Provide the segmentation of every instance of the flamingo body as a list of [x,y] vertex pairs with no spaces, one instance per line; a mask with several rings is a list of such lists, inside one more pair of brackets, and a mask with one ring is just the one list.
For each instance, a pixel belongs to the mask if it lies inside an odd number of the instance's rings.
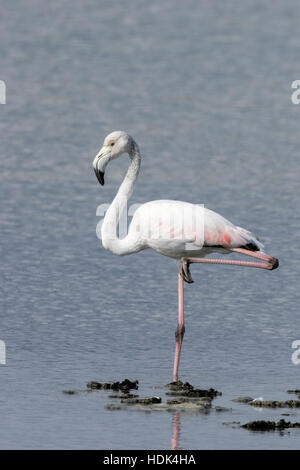
[[[232,265],[272,270],[276,269],[279,264],[277,259],[264,253],[262,243],[250,232],[232,223],[217,213],[196,204],[173,200],[155,200],[141,205],[134,214],[127,236],[120,240],[117,235],[117,230],[121,215],[132,193],[133,187],[139,173],[141,158],[137,144],[129,135],[121,131],[114,131],[105,138],[103,147],[94,159],[93,166],[99,183],[104,186],[104,176],[105,170],[110,161],[115,159],[124,153],[128,154],[131,162],[126,175],[117,193],[104,218],[101,231],[103,247],[120,256],[136,253],[142,250],[150,248],[161,254],[179,260],[178,283],[178,326],[175,333],[176,342],[173,373],[173,381],[177,383],[179,362],[182,342],[185,330],[184,319],[184,280],[188,283],[193,282],[189,268],[190,263],[203,263]],[[214,252],[229,254],[235,252],[255,258],[255,261],[207,258],[207,255]]]
[[181,201],[171,200],[156,200],[144,204],[138,208],[133,217],[129,230],[129,235],[133,244],[141,249],[151,248],[161,254],[178,260],[189,256],[204,257],[212,252],[230,253],[232,248],[249,247],[254,251],[263,251],[263,246],[252,233],[240,227],[234,225],[229,221],[217,213],[202,206]]

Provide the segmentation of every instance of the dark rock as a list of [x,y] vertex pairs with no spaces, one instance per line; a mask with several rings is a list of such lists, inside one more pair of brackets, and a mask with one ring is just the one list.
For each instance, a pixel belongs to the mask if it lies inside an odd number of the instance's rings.
[[136,391],[138,388],[138,380],[132,381],[129,380],[129,379],[125,379],[121,382],[114,382],[112,385],[112,389],[115,390],[119,390],[123,391],[135,389]]
[[224,422],[221,424],[232,427],[233,428],[239,428],[240,426],[240,422],[232,421],[234,422]]
[[208,411],[211,407],[211,399],[207,398],[191,399],[185,397],[181,397],[167,400],[166,404],[160,405],[168,411],[174,410],[175,409],[183,411],[188,412]]
[[122,395],[118,394],[113,394],[107,396],[110,398],[124,399],[136,398],[139,396],[135,394],[126,393],[124,391]]
[[271,421],[265,421],[262,420],[258,421],[253,421],[240,426],[243,428],[244,428],[255,431],[264,431],[275,430],[276,428],[276,423]]
[[283,401],[271,400],[263,401],[255,400],[251,402],[249,402],[249,405],[256,407],[275,408],[286,408],[284,407],[291,408],[300,408],[300,400],[291,400]]
[[170,405],[175,405],[185,403],[189,401],[187,398],[183,397],[177,397],[179,398],[174,398],[166,401],[167,404]]
[[88,383],[87,384],[87,388],[94,389],[101,389],[103,388],[103,384],[98,382],[92,381]]
[[203,389],[195,389],[192,385],[187,382],[185,383],[180,381],[176,382],[172,382],[167,385],[171,392],[166,392],[166,395],[173,396],[180,396],[193,398],[206,397],[213,398],[219,395],[223,394],[212,388],[207,390]]
[[160,397],[145,397],[141,398],[137,398],[121,399],[121,403],[124,403],[132,405],[138,404],[147,405],[155,404],[160,403],[162,401]]
[[191,399],[188,397],[178,397],[169,400],[168,399],[166,403],[169,405],[175,405],[187,403],[198,405],[202,405],[204,404],[211,405],[211,399],[208,397],[204,397],[197,399]]
[[103,389],[104,390],[110,390],[121,391],[127,394],[129,390],[134,389],[138,390],[138,380],[134,381],[133,382],[128,379],[125,379],[121,382],[102,382],[104,383],[93,381],[87,383],[87,388],[95,390]]
[[207,397],[214,398],[214,397],[222,395],[222,393],[212,388],[211,388],[207,390],[195,389],[187,391],[187,396],[192,397]]
[[253,398],[248,396],[244,397],[238,397],[232,400],[234,402],[245,404],[249,404],[248,403],[253,401]]
[[166,385],[166,387],[170,389],[170,390],[174,390],[178,391],[183,390],[192,390],[194,387],[190,384],[187,382],[184,383],[180,381],[176,381],[178,382],[172,382]]
[[287,422],[283,419],[282,419],[277,422],[277,423],[273,421],[253,421],[240,426],[244,428],[254,431],[265,431],[282,430],[290,428],[300,428],[300,423],[295,423]]

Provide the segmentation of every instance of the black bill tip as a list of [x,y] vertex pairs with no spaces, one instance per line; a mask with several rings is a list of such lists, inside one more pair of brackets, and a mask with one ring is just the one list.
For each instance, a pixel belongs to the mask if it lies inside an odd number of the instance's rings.
[[94,169],[96,176],[99,182],[103,187],[104,184],[104,172],[102,172],[98,170]]

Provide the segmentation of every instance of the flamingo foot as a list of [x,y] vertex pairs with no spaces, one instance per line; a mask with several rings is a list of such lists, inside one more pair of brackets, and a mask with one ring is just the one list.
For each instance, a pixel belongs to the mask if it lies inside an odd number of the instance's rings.
[[278,268],[279,264],[279,260],[277,258],[271,257],[271,259],[269,263],[270,263],[270,270],[273,270]]
[[189,268],[190,262],[187,258],[182,258],[181,261],[179,269],[179,273],[185,282],[186,282],[190,284],[194,282],[191,275]]

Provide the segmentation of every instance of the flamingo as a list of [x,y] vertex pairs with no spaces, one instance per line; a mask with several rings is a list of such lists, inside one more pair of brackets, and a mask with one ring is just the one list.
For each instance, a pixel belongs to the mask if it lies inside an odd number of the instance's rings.
[[[127,153],[131,162],[125,177],[112,203],[106,213],[102,224],[101,233],[102,243],[104,248],[119,256],[132,254],[150,248],[161,254],[176,260],[178,264],[178,324],[175,333],[175,349],[173,373],[173,382],[178,382],[178,372],[182,343],[185,331],[184,316],[184,282],[193,283],[189,266],[194,263],[204,263],[221,264],[251,267],[269,270],[275,270],[279,265],[278,259],[264,253],[262,243],[251,232],[233,224],[217,213],[200,205],[174,200],[154,200],[141,205],[135,212],[130,225],[127,236],[121,239],[116,235],[121,215],[132,193],[134,184],[140,171],[141,156],[138,145],[132,137],[123,131],[114,131],[105,138],[103,146],[94,159],[93,166],[95,173],[100,184],[104,186],[104,178],[105,170],[109,162]],[[233,252],[248,256],[256,259],[255,261],[228,259],[206,258],[211,253],[229,254]]]

